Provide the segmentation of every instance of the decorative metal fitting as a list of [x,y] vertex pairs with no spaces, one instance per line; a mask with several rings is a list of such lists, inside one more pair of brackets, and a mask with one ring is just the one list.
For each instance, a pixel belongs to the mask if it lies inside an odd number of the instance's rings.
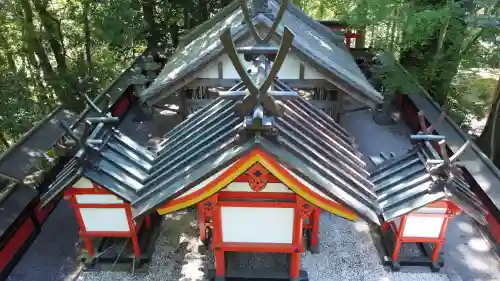
[[[244,129],[251,132],[252,135],[257,134],[261,131],[272,135],[275,131],[274,116],[284,116],[284,107],[281,101],[298,98],[298,94],[294,91],[273,91],[271,88],[293,42],[294,34],[285,26],[280,47],[270,45],[270,41],[275,32],[288,6],[288,0],[283,0],[276,17],[268,33],[263,38],[259,35],[253,23],[253,17],[251,13],[246,0],[241,0],[240,2],[246,24],[257,43],[255,46],[241,47],[236,48],[229,27],[222,34],[220,38],[224,49],[241,79],[243,87],[236,90],[223,91],[219,92],[219,96],[225,99],[237,100],[234,107],[238,116],[244,118]],[[246,60],[251,62],[258,71],[249,75],[239,58],[239,54],[243,54]],[[256,15],[264,10],[266,5],[262,0],[252,1],[254,12]]]
[[448,154],[445,141],[442,140],[438,143],[441,151],[442,159],[432,159],[427,161],[427,164],[430,166],[429,171],[432,175],[438,176],[447,182],[451,181],[455,177],[463,176],[462,169],[463,165],[458,161],[458,157],[471,145],[471,141],[469,140],[465,143],[449,158]]

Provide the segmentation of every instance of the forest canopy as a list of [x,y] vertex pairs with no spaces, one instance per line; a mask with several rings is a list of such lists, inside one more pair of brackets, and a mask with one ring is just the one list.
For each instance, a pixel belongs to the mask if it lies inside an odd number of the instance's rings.
[[[181,36],[209,18],[229,4],[232,0],[122,0],[118,1],[102,0],[0,0],[0,150],[6,148],[37,121],[60,105],[78,112],[83,108],[82,93],[94,97],[123,71],[133,59],[147,47],[167,56],[174,50]],[[415,0],[411,1],[393,0],[292,0],[294,4],[316,20],[333,20],[341,22],[362,35],[362,39],[356,41],[356,47],[367,47],[380,52],[387,52],[395,56],[408,71],[450,114],[460,124],[465,125],[475,119],[480,120],[486,118],[491,109],[498,109],[500,96],[497,82],[500,72],[500,0]],[[483,135],[478,141],[488,143],[497,130],[492,129],[499,124],[491,121]],[[500,118],[500,114],[491,114],[490,118]]]

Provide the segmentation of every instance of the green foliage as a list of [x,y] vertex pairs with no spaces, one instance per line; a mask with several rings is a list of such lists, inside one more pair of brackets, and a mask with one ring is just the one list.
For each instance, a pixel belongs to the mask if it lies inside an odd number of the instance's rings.
[[452,86],[449,94],[447,98],[447,109],[458,124],[467,123],[471,118],[482,119],[486,117],[487,111],[492,102],[494,90],[498,81],[491,78],[484,78],[474,73],[461,73],[456,77],[456,81]]
[[[135,56],[153,43],[163,52],[168,53],[174,49],[180,35],[194,28],[228,4],[232,0],[131,0],[109,1],[77,0],[19,0],[5,2],[0,11],[0,130],[11,141],[29,129],[35,121],[40,119],[60,104],[79,110],[82,104],[77,97],[80,92],[95,96],[111,82]],[[425,81],[431,81],[450,68],[444,61],[451,61],[449,54],[441,49],[448,49],[449,42],[459,42],[462,49],[453,59],[459,61],[462,69],[486,67],[500,68],[500,30],[480,26],[468,27],[462,35],[453,33],[457,11],[461,11],[455,1],[349,0],[293,0],[295,4],[315,19],[336,20],[348,23],[353,29],[365,29],[367,45],[396,56],[411,47],[428,50],[415,55],[427,63],[416,73],[425,74]],[[471,108],[465,111],[477,114],[480,107],[484,109],[489,104],[462,101],[469,95],[478,96],[473,76],[466,82],[452,86],[449,103],[453,108],[465,105]],[[401,83],[400,74],[384,68],[375,79],[384,84],[388,95],[395,88],[410,92],[412,83]],[[482,16],[499,16],[498,1],[482,0],[467,8],[467,19]],[[427,47],[438,35],[439,41],[438,48]],[[89,76],[93,77],[90,84],[80,83]],[[84,8],[87,3],[89,8],[88,17],[85,17]],[[90,40],[85,36],[87,23]],[[410,81],[419,79],[416,74]],[[90,58],[86,53],[90,46]]]

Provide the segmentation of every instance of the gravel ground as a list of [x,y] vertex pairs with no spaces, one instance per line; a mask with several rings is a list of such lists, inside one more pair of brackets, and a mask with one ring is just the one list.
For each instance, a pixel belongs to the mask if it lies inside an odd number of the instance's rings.
[[[446,274],[424,273],[391,273],[386,271],[381,264],[366,223],[360,221],[356,222],[351,222],[344,219],[327,213],[322,213],[320,224],[320,253],[315,255],[307,253],[302,256],[302,268],[308,271],[311,281],[341,280],[406,281],[423,281],[427,280],[440,281],[450,280]],[[76,279],[80,281],[135,280],[160,281],[187,281],[204,280],[206,270],[213,267],[213,257],[206,252],[198,240],[196,217],[191,213],[181,212],[172,216],[166,217],[162,231],[158,239],[152,263],[148,274],[133,274],[121,272],[84,272]],[[231,266],[243,266],[250,268],[284,266],[287,261],[285,255],[240,254],[232,255]]]

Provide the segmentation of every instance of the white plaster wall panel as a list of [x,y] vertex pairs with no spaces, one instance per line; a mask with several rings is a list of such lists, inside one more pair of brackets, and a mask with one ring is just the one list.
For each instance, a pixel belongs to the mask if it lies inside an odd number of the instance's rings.
[[322,79],[326,80],[326,79],[323,75],[318,72],[313,68],[305,64],[306,65],[304,75],[304,79]]
[[122,200],[118,197],[114,195],[110,195],[90,194],[86,194],[84,195],[76,195],[76,199],[77,203],[82,204],[118,204],[123,203],[123,200]]
[[265,208],[243,207],[221,207],[222,232],[223,242],[274,243],[292,243],[293,234],[294,208]]
[[117,232],[121,232],[130,231],[127,218],[126,213],[124,208],[81,208],[80,211],[86,230],[87,231],[100,231]]
[[226,171],[231,167],[235,164],[234,163],[232,164],[218,172],[213,175],[199,184],[192,188],[186,192],[175,198],[177,199],[182,198],[199,190],[209,184]]
[[432,217],[412,216],[408,216],[405,224],[403,236],[406,237],[416,237],[435,238],[439,237],[439,233],[440,233],[444,218],[442,217]]
[[76,188],[93,188],[93,183],[91,181],[84,177],[81,177],[77,182],[73,184],[73,187]]
[[[255,192],[250,186],[247,182],[231,182],[227,187],[223,189],[223,191],[232,192]],[[265,188],[258,192],[267,192],[288,193],[293,193],[287,186],[282,183],[267,183]]]
[[[210,78],[215,79],[219,78],[219,71],[218,64],[222,63],[223,79],[240,79],[240,78],[228,56],[224,54],[219,58],[209,63],[205,70],[202,71],[198,76],[198,78]],[[280,70],[277,75],[279,79],[299,79],[300,68],[301,60],[293,54],[289,54],[285,60]],[[324,76],[319,73],[314,69],[310,67],[304,63],[305,68],[304,73],[304,79],[325,79]],[[249,69],[251,65],[249,62],[245,61],[243,55],[239,55],[241,61],[245,69]]]

